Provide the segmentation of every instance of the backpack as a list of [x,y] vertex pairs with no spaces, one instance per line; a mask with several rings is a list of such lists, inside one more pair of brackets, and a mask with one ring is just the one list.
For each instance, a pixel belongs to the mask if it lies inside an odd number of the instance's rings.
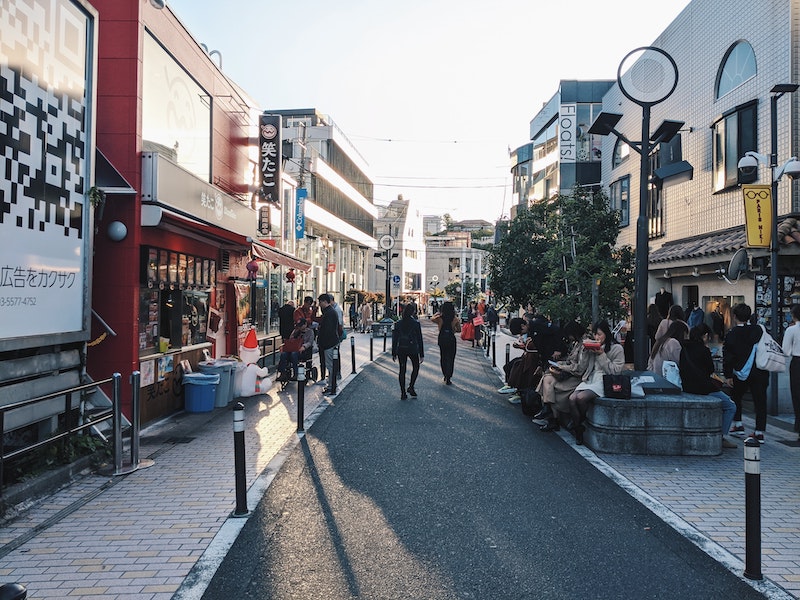
[[414,354],[418,353],[417,342],[415,336],[413,336],[412,332],[407,331],[398,322],[398,340],[397,347],[398,351],[402,351],[407,354]]

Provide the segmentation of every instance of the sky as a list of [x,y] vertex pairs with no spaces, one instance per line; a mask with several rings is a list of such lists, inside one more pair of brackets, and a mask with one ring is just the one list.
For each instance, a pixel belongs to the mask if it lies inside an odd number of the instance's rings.
[[512,200],[509,151],[529,142],[529,122],[557,90],[559,79],[615,79],[619,63],[633,49],[650,44],[688,4],[690,0],[604,0],[561,0],[402,0],[290,0],[166,0],[172,10],[197,40],[221,54],[222,69],[264,109],[314,108],[331,117],[369,163],[376,204],[386,204],[400,195],[414,200],[424,214],[450,214],[454,220],[483,219],[491,222],[508,215]]

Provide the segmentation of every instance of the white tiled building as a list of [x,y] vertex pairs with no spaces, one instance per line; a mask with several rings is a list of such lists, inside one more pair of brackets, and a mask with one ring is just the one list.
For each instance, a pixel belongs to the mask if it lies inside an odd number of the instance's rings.
[[[686,122],[675,141],[659,147],[656,168],[668,164],[668,156],[691,164],[693,177],[687,181],[665,179],[660,190],[651,185],[648,231],[650,240],[648,296],[652,298],[661,286],[672,292],[675,302],[685,307],[692,300],[707,312],[719,305],[723,310],[741,300],[752,306],[764,322],[769,321],[769,248],[747,248],[749,271],[733,282],[721,276],[737,249],[746,247],[743,193],[737,182],[737,161],[749,150],[770,154],[770,90],[777,84],[800,82],[798,67],[800,1],[693,0],[651,45],[667,52],[676,62],[679,80],[672,96],[652,107],[651,134],[664,119]],[[639,155],[631,149],[626,155],[624,144],[612,133],[602,141],[602,180],[614,206],[622,212],[623,220],[618,243],[636,246],[636,222],[639,212]],[[777,103],[777,165],[798,154],[798,111],[800,93],[787,93]],[[624,115],[615,128],[634,143],[642,138],[642,108],[625,97],[616,82],[603,98],[603,111]],[[778,267],[782,294],[780,307],[782,319],[788,318],[788,308],[796,299],[795,276],[800,287],[800,261],[797,243],[785,244],[782,238]],[[778,223],[798,210],[797,187],[785,176],[778,184]],[[761,166],[755,183],[770,185],[770,168]],[[654,82],[643,79],[642,87]]]

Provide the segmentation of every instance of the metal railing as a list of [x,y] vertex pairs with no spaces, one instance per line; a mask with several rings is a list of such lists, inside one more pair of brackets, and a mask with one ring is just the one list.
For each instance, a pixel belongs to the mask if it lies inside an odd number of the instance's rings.
[[[6,461],[35,451],[41,448],[61,442],[66,448],[74,435],[110,419],[112,421],[113,433],[114,475],[120,475],[139,468],[152,465],[152,461],[140,461],[138,456],[139,446],[139,387],[140,375],[137,371],[132,374],[131,381],[133,393],[133,421],[131,431],[131,463],[127,468],[123,467],[121,395],[121,374],[115,373],[109,378],[88,383],[22,401],[0,406],[0,496],[4,490],[3,480]],[[55,399],[64,396],[64,423],[63,430],[50,436],[46,439],[6,453],[4,437],[6,413],[40,403]],[[72,408],[74,394],[82,395],[105,384],[112,384],[111,407],[98,413],[80,424],[80,413]]]

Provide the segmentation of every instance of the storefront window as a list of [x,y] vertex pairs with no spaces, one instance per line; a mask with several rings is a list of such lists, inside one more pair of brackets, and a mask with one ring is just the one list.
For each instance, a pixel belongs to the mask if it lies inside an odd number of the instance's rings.
[[154,248],[144,248],[142,255],[146,262],[142,271],[138,325],[138,343],[141,356],[206,342],[206,336],[211,288],[207,280],[203,283],[203,265],[207,274],[215,273],[215,261]]

